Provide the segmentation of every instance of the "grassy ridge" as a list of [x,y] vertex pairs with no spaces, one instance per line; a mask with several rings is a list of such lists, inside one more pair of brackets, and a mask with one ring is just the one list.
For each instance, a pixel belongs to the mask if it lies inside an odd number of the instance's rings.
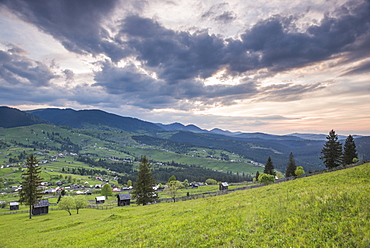
[[0,247],[370,247],[370,163],[361,166],[339,171],[268,186],[251,190],[236,192],[222,196],[184,202],[161,204],[139,207],[125,207],[107,210],[82,209],[79,215],[74,214],[70,216],[64,211],[52,211],[47,215],[34,217],[31,221],[27,219],[27,214],[20,214],[0,216],[0,231],[4,234],[12,230],[12,235],[3,236],[0,240]]

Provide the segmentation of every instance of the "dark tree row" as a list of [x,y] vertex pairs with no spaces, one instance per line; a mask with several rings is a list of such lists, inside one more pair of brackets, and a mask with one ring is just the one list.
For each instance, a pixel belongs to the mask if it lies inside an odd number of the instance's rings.
[[327,140],[321,152],[324,155],[320,158],[324,161],[323,162],[328,169],[334,168],[341,165],[348,165],[353,163],[357,161],[358,157],[353,137],[349,135],[346,140],[342,150],[342,144],[338,141],[338,137],[334,130],[331,130],[326,138]]
[[111,163],[104,159],[101,159],[101,158],[97,160],[89,158],[90,157],[82,156],[81,155],[76,158],[77,161],[83,162],[90,165],[91,166],[97,167],[101,167],[107,169],[120,173],[124,173],[131,174],[133,171],[133,164],[128,162],[122,163],[124,162],[115,162]]

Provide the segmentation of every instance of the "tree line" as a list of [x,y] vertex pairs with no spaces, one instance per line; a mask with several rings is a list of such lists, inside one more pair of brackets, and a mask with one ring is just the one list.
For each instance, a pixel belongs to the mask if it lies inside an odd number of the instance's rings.
[[[319,158],[323,160],[323,162],[327,169],[331,169],[337,167],[341,165],[345,166],[354,163],[358,162],[358,156],[355,143],[353,137],[350,135],[346,138],[345,143],[342,148],[342,144],[338,141],[338,137],[334,130],[331,130],[326,138],[327,140],[322,149],[321,153],[324,155]],[[259,181],[262,183],[271,183],[275,181],[276,172],[273,165],[271,157],[268,157],[263,173],[256,172],[255,180]],[[289,156],[289,161],[287,165],[285,173],[285,177],[298,176],[302,175],[305,173],[302,166],[297,166],[292,151]]]

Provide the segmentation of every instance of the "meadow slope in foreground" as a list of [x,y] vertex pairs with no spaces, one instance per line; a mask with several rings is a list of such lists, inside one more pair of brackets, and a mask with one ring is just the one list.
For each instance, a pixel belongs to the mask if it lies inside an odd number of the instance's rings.
[[82,209],[78,215],[73,212],[72,217],[64,210],[50,211],[48,215],[36,216],[31,220],[27,219],[27,214],[2,215],[0,223],[0,247],[169,247],[370,247],[370,163],[361,166],[254,189],[236,192],[221,196],[175,203],[167,203],[136,207],[130,206],[106,210]]

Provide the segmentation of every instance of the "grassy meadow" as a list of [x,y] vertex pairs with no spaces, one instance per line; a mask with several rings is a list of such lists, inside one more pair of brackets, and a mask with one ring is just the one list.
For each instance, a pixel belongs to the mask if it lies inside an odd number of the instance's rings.
[[29,221],[27,214],[0,215],[0,230],[1,234],[0,247],[169,247],[370,247],[370,163],[361,166],[254,189],[235,192],[226,195],[182,202],[157,204],[145,206],[129,206],[105,210],[89,209],[82,209],[78,215],[74,211],[72,217],[64,210],[54,210],[45,215],[35,217]]
[[[139,158],[145,155],[151,160],[164,163],[174,161],[184,164],[193,165],[198,165],[202,167],[223,172],[231,171],[235,173],[255,174],[258,171],[262,171],[261,167],[256,166],[246,162],[247,159],[242,158],[238,155],[223,150],[200,148],[194,148],[188,153],[181,154],[171,151],[137,143],[130,138],[130,134],[123,132],[117,132],[93,130],[84,130],[64,128],[56,126],[43,124],[29,126],[12,128],[0,128],[0,141],[5,141],[12,146],[0,149],[0,167],[9,164],[8,159],[15,156],[24,151],[28,153],[43,151],[45,150],[39,150],[35,151],[31,148],[26,148],[20,145],[13,144],[15,142],[26,145],[30,145],[34,142],[45,143],[56,148],[60,148],[61,144],[55,141],[59,139],[67,138],[75,144],[79,145],[82,149],[78,154],[94,154],[100,158],[118,158],[122,159],[129,158],[133,160],[135,156]],[[84,164],[79,164],[71,159],[60,159],[60,163],[53,163],[52,167],[57,165],[73,167],[84,167]],[[43,160],[60,152],[48,150],[46,154],[41,156],[36,154],[37,160]],[[230,160],[220,160],[221,153],[226,154]],[[48,134],[59,133],[54,138],[48,137]],[[6,171],[0,170],[0,176],[4,176]],[[48,165],[44,166],[49,169]]]

